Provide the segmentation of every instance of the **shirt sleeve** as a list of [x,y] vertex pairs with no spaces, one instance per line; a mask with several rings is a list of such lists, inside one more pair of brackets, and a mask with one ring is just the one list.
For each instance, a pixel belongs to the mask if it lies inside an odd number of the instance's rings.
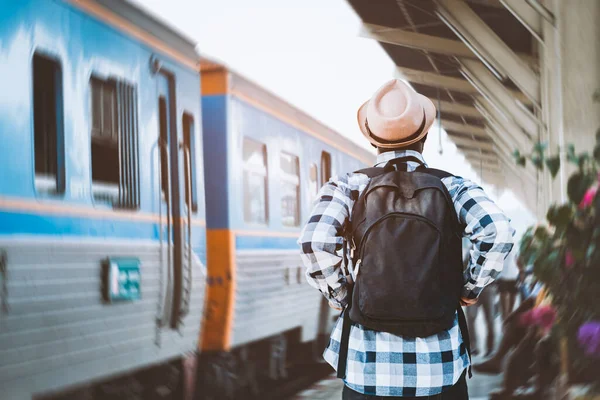
[[460,221],[465,227],[464,235],[470,239],[473,245],[470,253],[467,267],[464,272],[464,284],[461,296],[471,299],[477,298],[483,289],[495,280],[502,270],[506,256],[510,253],[513,246],[514,229],[510,226],[510,220],[498,206],[486,195],[482,188],[471,181],[456,177],[452,177],[448,187],[451,195]]
[[347,282],[341,266],[343,259],[342,251],[343,243],[343,232],[349,217],[349,211],[352,206],[351,191],[347,183],[347,177],[342,178],[333,178],[322,187],[307,223],[302,231],[298,242],[301,248],[301,256],[306,269],[306,277],[309,284],[321,291],[331,304],[341,308],[346,305],[347,287]]

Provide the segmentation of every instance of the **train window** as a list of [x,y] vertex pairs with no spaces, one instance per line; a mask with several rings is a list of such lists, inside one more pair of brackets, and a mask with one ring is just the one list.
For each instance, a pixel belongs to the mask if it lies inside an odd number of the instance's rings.
[[191,193],[192,211],[197,213],[198,207],[196,181],[195,139],[195,132],[194,119],[192,115],[184,112],[182,120],[184,145],[187,152],[188,150],[190,167],[189,176],[186,168],[185,202],[189,208],[189,199],[190,197],[189,188],[191,188]]
[[243,146],[244,190],[244,220],[249,223],[266,224],[268,221],[267,180],[268,176],[267,159],[267,150],[264,144],[248,138],[244,138]]
[[310,165],[309,176],[309,190],[311,198],[311,202],[315,200],[318,194],[319,188],[319,180],[318,169],[317,165],[313,163],[313,164]]
[[137,98],[134,87],[126,83],[114,80],[103,80],[92,76],[90,80],[91,98],[91,127],[92,190],[94,199],[98,202],[121,208],[137,208],[139,204],[138,149]]
[[281,198],[281,203],[282,223],[286,226],[299,226],[300,220],[300,203],[299,199],[300,195],[299,157],[286,153],[281,153],[280,158],[280,172],[281,184],[280,188]]
[[331,157],[330,153],[323,151],[321,155],[321,184],[323,185],[328,182],[331,177],[332,173],[331,168]]
[[33,81],[34,139],[35,187],[37,191],[56,194],[64,192],[64,172],[63,115],[62,68],[58,61],[36,53],[33,57],[32,64]]

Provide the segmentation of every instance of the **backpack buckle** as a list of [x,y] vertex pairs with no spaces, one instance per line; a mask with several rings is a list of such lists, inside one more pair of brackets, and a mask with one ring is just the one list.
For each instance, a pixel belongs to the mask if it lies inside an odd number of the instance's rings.
[[350,242],[350,256],[351,260],[354,260],[354,254],[356,249],[356,245],[354,239],[354,237],[351,237]]

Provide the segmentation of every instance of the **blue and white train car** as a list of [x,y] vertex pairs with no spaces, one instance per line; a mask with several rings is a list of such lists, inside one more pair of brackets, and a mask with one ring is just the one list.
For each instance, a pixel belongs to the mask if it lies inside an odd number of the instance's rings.
[[197,349],[204,299],[204,266],[206,262],[204,184],[198,60],[193,43],[128,2],[117,0],[4,0],[0,9],[0,254],[0,399],[22,400],[86,386],[70,398],[124,398],[126,392],[147,400],[160,391],[167,394],[180,379],[182,356]]
[[[290,353],[285,351],[295,343],[310,343],[331,329],[332,313],[321,295],[307,284],[296,241],[319,189],[333,175],[362,168],[375,162],[374,154],[359,146],[277,97],[224,66],[206,61],[201,64],[203,125],[207,196],[208,290],[201,350],[208,365],[210,376],[200,380],[216,386],[215,392],[219,393],[219,386],[252,385],[246,378],[218,382],[219,377],[255,377],[257,371],[267,371],[271,379],[284,376]],[[266,359],[268,367],[260,366]],[[231,371],[226,368],[246,369]],[[220,366],[224,371],[214,372]]]

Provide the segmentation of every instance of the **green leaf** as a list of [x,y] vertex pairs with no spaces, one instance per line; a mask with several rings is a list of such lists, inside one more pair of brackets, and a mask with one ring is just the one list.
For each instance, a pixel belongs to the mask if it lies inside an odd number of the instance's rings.
[[578,158],[575,153],[575,148],[573,144],[569,144],[567,147],[567,153],[566,151],[567,157],[567,161],[576,165],[580,164]]
[[586,162],[590,160],[590,155],[587,153],[581,153],[578,157],[578,166],[580,170],[583,170],[585,166]]
[[593,156],[597,163],[600,163],[600,143],[598,143],[595,147],[593,151]]
[[550,236],[550,235],[547,229],[543,226],[538,226],[540,227],[535,228],[533,235],[536,240],[542,241],[546,241]]
[[564,230],[567,226],[571,220],[573,215],[573,208],[569,205],[564,205],[558,206],[554,205],[549,208],[546,217],[549,223],[554,226],[559,230]]
[[534,145],[533,151],[538,153],[541,155],[543,155],[544,151],[546,150],[548,146],[547,143],[541,142],[539,142]]
[[533,165],[539,170],[543,170],[544,163],[543,162],[543,156],[536,152],[535,152],[531,154],[530,159]]
[[515,149],[512,154],[513,157],[515,161],[516,162],[518,163],[519,158],[520,160],[521,155],[520,151],[517,149]]
[[526,159],[525,157],[521,155],[520,151],[517,149],[515,149],[512,155],[515,160],[516,164],[523,167],[526,165]]
[[585,174],[580,171],[575,173],[569,178],[567,186],[567,193],[570,201],[576,205],[580,203],[585,193],[588,189],[595,181],[595,177],[591,174]]
[[551,174],[552,178],[555,178],[560,168],[560,157],[558,156],[555,156],[548,158],[544,161]]

